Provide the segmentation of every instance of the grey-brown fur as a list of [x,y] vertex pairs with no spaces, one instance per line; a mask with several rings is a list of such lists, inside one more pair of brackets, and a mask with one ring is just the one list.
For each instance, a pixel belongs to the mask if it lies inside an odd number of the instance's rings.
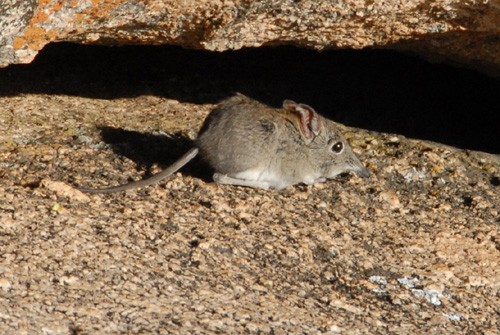
[[[193,148],[174,164],[158,174],[148,179],[115,187],[102,189],[80,189],[84,191],[94,193],[110,193],[153,184],[175,172],[198,154],[214,169],[214,181],[218,183],[264,188],[281,188],[300,183],[311,184],[324,181],[346,171],[354,171],[367,178],[369,173],[356,156],[334,122],[324,118],[318,114],[309,106],[285,100],[283,104],[284,108],[272,108],[239,93],[221,102],[209,115],[205,121]],[[343,149],[337,153],[331,149],[335,144]]]

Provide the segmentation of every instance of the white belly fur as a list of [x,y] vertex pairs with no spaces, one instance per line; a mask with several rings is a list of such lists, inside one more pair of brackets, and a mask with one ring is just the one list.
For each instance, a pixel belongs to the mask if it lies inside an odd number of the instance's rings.
[[274,171],[263,170],[259,169],[251,169],[237,173],[232,177],[245,180],[252,181],[257,181],[264,182],[268,183],[270,187],[277,188],[283,188],[292,184],[293,183],[284,179]]

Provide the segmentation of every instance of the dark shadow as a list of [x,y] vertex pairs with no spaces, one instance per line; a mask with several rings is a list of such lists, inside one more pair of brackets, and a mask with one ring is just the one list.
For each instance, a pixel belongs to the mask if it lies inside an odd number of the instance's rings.
[[[165,168],[172,164],[191,148],[194,146],[193,141],[184,135],[179,133],[165,135],[144,133],[109,127],[100,127],[101,135],[102,140],[109,145],[116,155],[126,157],[135,162],[137,169],[146,171],[143,178],[146,178],[152,175],[151,169],[153,164],[158,164],[161,168]],[[211,181],[212,171],[207,168],[206,164],[197,157],[194,160],[182,168],[183,174],[192,176],[207,181]]]
[[286,98],[306,103],[335,120],[353,126],[378,131],[396,133],[410,137],[431,140],[459,147],[496,153],[500,153],[499,108],[500,81],[470,70],[429,63],[418,58],[390,51],[372,50],[355,51],[351,50],[318,52],[290,47],[248,49],[220,53],[182,49],[170,46],[105,47],[99,46],[85,46],[63,43],[48,45],[32,64],[11,66],[0,70],[0,96],[9,96],[27,93],[62,94],[109,99],[150,94],[195,103],[213,103],[238,91],[277,107]]

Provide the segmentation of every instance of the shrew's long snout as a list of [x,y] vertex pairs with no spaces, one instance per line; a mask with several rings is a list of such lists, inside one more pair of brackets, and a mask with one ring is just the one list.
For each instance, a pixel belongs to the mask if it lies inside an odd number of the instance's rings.
[[354,169],[354,170],[357,174],[365,178],[368,178],[370,176],[370,172],[369,171],[366,167],[362,166],[358,167],[360,168]]
[[370,173],[368,169],[361,163],[357,157],[355,157],[349,164],[350,170],[365,178],[368,178],[370,175]]

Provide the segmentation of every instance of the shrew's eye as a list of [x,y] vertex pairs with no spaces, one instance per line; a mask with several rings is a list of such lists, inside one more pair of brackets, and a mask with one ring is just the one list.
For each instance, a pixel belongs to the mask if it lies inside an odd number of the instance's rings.
[[343,147],[344,147],[342,142],[338,142],[336,143],[332,146],[331,150],[336,153],[340,153],[343,149]]

